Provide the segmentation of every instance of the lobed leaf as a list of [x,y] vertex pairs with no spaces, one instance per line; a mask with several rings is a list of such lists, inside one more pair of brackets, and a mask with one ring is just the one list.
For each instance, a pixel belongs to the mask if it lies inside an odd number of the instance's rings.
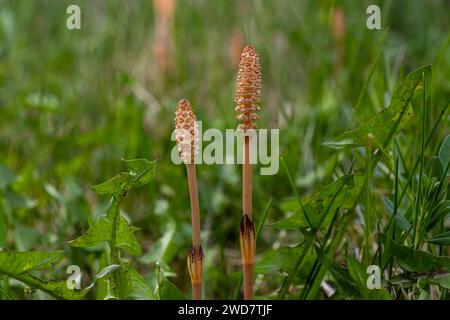
[[155,178],[156,168],[156,160],[150,161],[146,159],[140,159],[124,160],[123,161],[130,174],[136,179],[133,183],[133,186],[141,186],[147,184]]
[[64,252],[62,251],[51,251],[43,252],[45,251],[25,252],[18,252],[1,248],[0,249],[0,273],[21,274],[27,272],[39,270],[46,268],[60,261]]
[[123,197],[125,190],[130,184],[134,177],[129,173],[123,172],[104,182],[98,185],[92,187],[93,191],[100,195],[112,195],[118,198]]
[[[112,200],[106,215],[99,216],[96,221],[89,219],[88,221],[89,227],[87,232],[78,238],[69,242],[70,245],[74,247],[90,247],[95,246],[103,242],[112,242],[112,235],[114,219],[114,213],[118,205],[117,200]],[[116,247],[122,248],[126,250],[130,253],[136,256],[140,255],[142,251],[141,247],[135,236],[135,232],[139,230],[139,228],[133,226],[121,215],[119,219],[119,223],[116,232]]]
[[143,186],[154,179],[156,170],[156,160],[151,161],[144,159],[133,159],[131,160],[123,160],[124,163],[129,172],[123,172],[110,179],[107,181],[92,187],[93,191],[100,195],[111,195],[119,199],[123,197],[130,188]]
[[10,250],[0,249],[0,274],[4,274],[10,277],[18,280],[33,288],[39,289],[59,299],[80,299],[87,293],[90,288],[83,290],[74,290],[68,289],[66,281],[43,280],[35,276],[30,272],[43,269],[57,263],[62,257],[63,251],[47,252],[42,252],[38,251],[32,252],[18,252]]

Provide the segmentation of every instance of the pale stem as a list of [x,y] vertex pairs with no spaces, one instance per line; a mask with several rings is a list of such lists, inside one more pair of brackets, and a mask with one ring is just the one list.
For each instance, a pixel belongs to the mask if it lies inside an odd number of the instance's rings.
[[200,237],[200,221],[199,204],[198,189],[197,184],[196,169],[195,164],[186,164],[189,188],[191,209],[192,231],[192,244],[194,248],[198,248],[201,244]]
[[192,283],[193,297],[194,300],[201,300],[202,296],[202,283],[200,282],[198,283]]
[[243,189],[243,214],[246,214],[252,220],[252,167],[250,163],[250,136],[244,136],[243,157],[243,173],[242,177]]
[[[243,156],[243,172],[242,176],[243,190],[243,214],[248,216],[252,221],[252,166],[250,163],[250,141],[251,137],[247,135],[244,137]],[[248,300],[253,298],[253,264],[243,264],[243,279],[244,299]]]
[[243,267],[243,280],[244,298],[245,300],[249,300],[253,299],[253,270],[254,264],[244,264]]

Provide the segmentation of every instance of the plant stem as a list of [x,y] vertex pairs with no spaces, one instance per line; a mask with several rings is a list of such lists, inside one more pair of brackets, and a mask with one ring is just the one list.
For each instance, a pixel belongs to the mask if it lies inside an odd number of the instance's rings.
[[[364,211],[364,230],[363,249],[362,260],[367,263],[369,262],[370,258],[371,237],[372,229],[371,198],[371,189],[372,173],[373,169],[369,165],[371,164],[370,160],[370,156],[367,161],[368,165],[367,173],[365,179],[365,189],[366,193]],[[370,154],[370,150],[368,150],[369,154]]]
[[383,47],[388,30],[389,29],[385,29],[385,31],[382,35],[379,42],[378,48],[375,55],[370,67],[368,75],[363,84],[363,86],[359,95],[355,106],[355,110],[359,110],[358,109],[361,104],[368,87],[368,85],[370,81],[378,61]]
[[201,246],[200,233],[200,221],[199,204],[198,189],[197,182],[196,169],[195,164],[186,164],[186,167],[188,180],[190,199],[191,209],[192,231],[192,243],[193,247],[197,247]]
[[244,264],[243,267],[243,278],[244,298],[245,300],[249,300],[253,299],[253,270],[254,264]]
[[188,260],[189,267],[194,300],[201,300],[202,296],[202,278],[203,256],[201,245],[200,230],[200,220],[199,205],[198,188],[195,164],[186,164],[191,208],[192,236],[192,248]]
[[250,136],[245,136],[244,145],[244,150],[243,173],[242,181],[243,187],[243,214],[246,214],[252,220],[252,167],[250,163]]
[[243,283],[244,299],[248,300],[253,298],[253,278],[255,238],[252,217],[252,168],[250,162],[250,136],[246,135],[244,138],[243,155],[244,159],[243,163],[242,172],[243,215],[247,217],[252,228],[241,228],[241,248],[243,267]]
[[202,298],[202,283],[200,282],[195,282],[197,283],[192,283],[193,297],[194,300],[201,300]]

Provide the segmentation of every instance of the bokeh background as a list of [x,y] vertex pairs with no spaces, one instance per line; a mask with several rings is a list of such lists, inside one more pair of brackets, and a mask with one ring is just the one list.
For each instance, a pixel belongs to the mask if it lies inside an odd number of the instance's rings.
[[[0,246],[18,250],[61,249],[68,251],[67,264],[78,264],[84,272],[83,284],[101,268],[102,248],[89,250],[70,247],[67,243],[87,230],[87,219],[102,214],[108,199],[96,196],[90,188],[124,170],[120,158],[159,158],[156,180],[150,185],[129,193],[124,202],[123,211],[140,230],[137,234],[144,250],[143,257],[129,258],[150,284],[155,282],[155,263],[160,263],[173,283],[188,294],[190,287],[185,261],[190,242],[190,208],[184,167],[171,163],[173,119],[178,99],[189,98],[204,128],[235,128],[234,95],[236,74],[241,50],[247,44],[252,44],[260,55],[263,75],[263,95],[260,127],[280,128],[280,150],[293,174],[300,193],[305,197],[327,184],[348,169],[351,157],[326,147],[322,143],[361,123],[385,106],[398,80],[415,68],[433,64],[432,102],[428,110],[428,124],[433,124],[441,110],[449,102],[450,86],[449,20],[450,2],[442,0],[353,1],[274,0],[256,1],[156,0],[152,1],[0,0]],[[233,298],[237,289],[240,267],[238,229],[241,213],[240,167],[236,166],[200,165],[198,169],[204,248],[206,254],[205,293],[208,298]],[[282,170],[276,176],[254,176],[254,208],[256,221],[270,198],[273,202],[267,223],[286,217],[281,202],[293,194]],[[258,245],[258,252],[301,242],[301,235],[265,227]],[[414,120],[400,138],[413,155],[419,151],[419,120]],[[382,9],[382,30],[367,30],[366,7],[377,3]],[[66,9],[72,3],[81,7],[81,30],[68,30]],[[269,276],[257,279],[257,296],[269,297],[278,280]],[[426,152],[433,156],[450,127],[447,115]],[[20,284],[12,282],[14,297],[46,298],[42,292],[24,293]],[[54,277],[66,277],[63,266],[52,271]],[[362,96],[363,85],[370,74],[371,79]],[[388,29],[384,43],[380,44],[383,34]]]

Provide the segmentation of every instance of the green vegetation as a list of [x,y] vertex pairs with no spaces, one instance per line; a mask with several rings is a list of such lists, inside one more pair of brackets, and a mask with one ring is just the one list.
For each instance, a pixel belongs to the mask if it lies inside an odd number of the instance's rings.
[[[155,11],[151,1],[52,1],[0,0],[0,249],[0,299],[189,299],[193,296],[185,258],[191,245],[191,215],[185,167],[171,162],[173,119],[179,99],[189,98],[204,128],[235,128],[235,89],[238,57],[245,44],[251,44],[259,54],[262,67],[262,97],[259,128],[280,128],[280,171],[275,176],[259,176],[259,165],[253,167],[253,219],[256,229],[256,245],[254,293],[255,299],[450,299],[450,119],[448,110],[450,93],[449,6],[448,1],[396,0],[377,1],[382,10],[382,30],[366,29],[366,7],[374,1],[291,1],[177,1],[175,11],[167,14],[167,38],[157,36],[160,11]],[[241,169],[240,165],[197,165],[203,252],[203,297],[209,299],[242,299],[242,276],[238,226],[242,216]],[[82,11],[82,30],[66,30],[66,7],[76,2]],[[66,283],[69,265],[79,266],[82,274],[81,289],[69,290]],[[368,266],[377,264],[381,272],[381,289],[367,288]]]

